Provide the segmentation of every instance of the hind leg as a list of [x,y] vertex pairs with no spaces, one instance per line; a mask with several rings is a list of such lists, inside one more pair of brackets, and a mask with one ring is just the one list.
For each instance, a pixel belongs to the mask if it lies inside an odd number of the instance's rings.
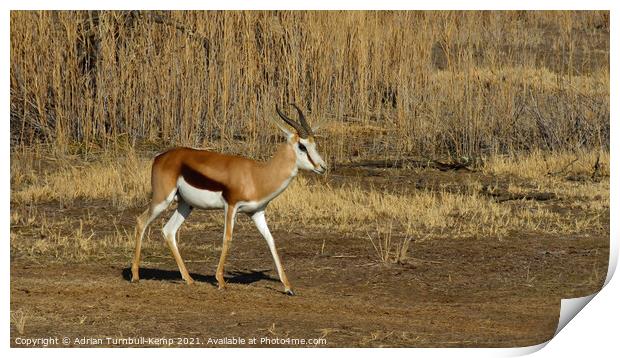
[[137,218],[137,224],[135,232],[135,237],[136,241],[134,258],[132,262],[132,269],[131,267],[132,275],[131,282],[139,282],[139,269],[141,250],[142,239],[149,224],[159,216],[171,203],[174,198],[175,191],[172,191],[165,200],[157,204],[153,203]]
[[190,285],[194,283],[194,281],[187,271],[185,264],[177,246],[177,242],[176,238],[177,232],[185,220],[192,211],[192,207],[181,198],[179,201],[179,206],[170,219],[163,228],[164,238],[174,257],[174,259],[179,267],[179,271],[181,271],[181,275],[187,284]]

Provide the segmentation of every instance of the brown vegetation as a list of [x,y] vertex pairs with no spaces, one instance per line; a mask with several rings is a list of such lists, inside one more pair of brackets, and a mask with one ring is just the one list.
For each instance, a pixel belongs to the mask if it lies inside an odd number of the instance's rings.
[[[485,165],[483,170],[456,175],[458,182],[428,187],[414,185],[414,178],[421,176],[435,176],[433,168],[385,169],[370,170],[373,175],[388,175],[385,187],[365,187],[363,179],[353,172],[336,172],[326,178],[300,176],[269,207],[269,220],[276,228],[297,227],[328,230],[363,237],[371,237],[372,246],[378,249],[383,261],[389,261],[383,255],[390,255],[392,231],[399,233],[401,239],[414,237],[418,239],[441,238],[447,236],[454,238],[483,237],[504,238],[516,233],[567,235],[600,231],[605,225],[609,208],[609,156],[605,153],[601,158],[603,178],[593,179],[589,176],[599,153],[588,152],[552,155],[538,152],[516,158],[496,157]],[[98,155],[88,162],[79,157],[36,150],[14,154],[12,161],[12,199],[15,209],[11,218],[17,235],[40,237],[38,241],[12,242],[17,248],[25,245],[40,249],[45,246],[73,247],[75,251],[65,256],[86,258],[100,246],[125,247],[123,234],[132,230],[133,216],[120,228],[115,225],[103,234],[84,228],[93,226],[98,220],[95,213],[82,213],[72,220],[68,217],[51,225],[37,208],[51,204],[70,208],[85,202],[104,202],[110,209],[119,211],[141,209],[147,204],[151,158],[138,157],[134,152],[121,156]],[[211,215],[211,224],[222,224],[220,211]],[[567,215],[566,210],[581,211],[580,215]],[[51,164],[50,170],[42,170],[41,166]],[[368,173],[369,169],[364,169],[359,173]],[[536,194],[549,193],[549,197]]]
[[196,145],[264,157],[274,139],[267,119],[274,114],[274,102],[297,101],[316,119],[325,123],[322,147],[326,158],[340,161],[381,152],[396,156],[476,156],[536,149],[608,148],[609,138],[609,12],[491,12],[370,12],[212,11],[200,12],[77,12],[15,11],[11,13],[11,132],[14,145],[45,141],[64,148],[77,144],[87,151],[94,146],[113,148],[119,144],[153,142],[159,149],[174,144]]

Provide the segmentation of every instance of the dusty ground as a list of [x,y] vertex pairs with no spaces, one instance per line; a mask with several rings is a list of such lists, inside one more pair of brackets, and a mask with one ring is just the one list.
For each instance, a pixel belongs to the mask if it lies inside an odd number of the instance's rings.
[[[214,224],[206,230],[194,223],[212,221],[218,213],[194,212],[180,234],[180,249],[197,284],[185,286],[159,232],[163,218],[156,222],[144,245],[141,281],[136,284],[129,283],[132,242],[86,260],[64,260],[62,256],[42,255],[12,247],[11,274],[11,311],[21,313],[22,333],[18,332],[17,318],[11,326],[11,346],[18,346],[15,338],[69,337],[73,346],[75,338],[104,338],[102,346],[115,345],[106,341],[105,337],[192,338],[173,345],[213,346],[209,339],[243,337],[250,346],[250,338],[325,338],[317,346],[506,347],[533,345],[548,340],[556,329],[561,299],[591,294],[600,288],[606,273],[608,256],[609,208],[603,215],[607,224],[601,230],[573,235],[545,235],[514,233],[507,238],[477,237],[455,239],[448,234],[440,239],[426,240],[418,238],[411,244],[408,261],[400,264],[383,264],[361,230],[343,234],[322,230],[308,230],[303,227],[272,229],[284,264],[297,296],[290,297],[283,294],[267,246],[246,217],[239,218],[227,267],[228,289],[218,290],[213,276],[219,255],[221,227]],[[477,173],[432,170],[394,175],[388,170],[341,169],[328,179],[335,186],[349,181],[380,187],[389,182],[391,190],[441,189],[456,190],[470,175],[481,181],[496,180]],[[99,217],[93,227],[96,232],[114,224],[130,230],[139,209],[114,210],[105,202],[82,202],[70,207],[49,203],[37,209],[55,220],[78,216],[86,210]],[[568,215],[580,215],[558,198],[549,200],[547,205]],[[15,225],[11,229],[27,241],[26,228]],[[505,205],[518,205],[518,201],[507,201]],[[18,204],[11,210],[26,210]],[[283,346],[300,346],[284,342]]]

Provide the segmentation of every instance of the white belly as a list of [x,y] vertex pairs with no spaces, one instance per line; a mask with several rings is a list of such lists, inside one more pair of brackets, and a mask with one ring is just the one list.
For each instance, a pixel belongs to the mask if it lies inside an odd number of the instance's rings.
[[218,192],[200,189],[192,186],[185,181],[183,177],[179,177],[177,182],[178,194],[181,198],[193,207],[203,209],[217,209],[224,208],[225,204],[225,201],[222,195],[222,192]]

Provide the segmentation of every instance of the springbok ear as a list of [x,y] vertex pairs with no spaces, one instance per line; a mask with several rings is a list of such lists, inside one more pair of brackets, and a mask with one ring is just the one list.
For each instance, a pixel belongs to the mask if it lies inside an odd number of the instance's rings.
[[329,121],[325,118],[324,118],[319,122],[320,121],[315,121],[315,122],[311,127],[313,133],[315,133],[314,135],[316,138],[316,132],[320,131],[321,129],[329,125]]
[[284,126],[280,123],[272,118],[272,122],[278,127],[286,134],[287,138],[289,138],[293,136],[293,132],[290,131]]

